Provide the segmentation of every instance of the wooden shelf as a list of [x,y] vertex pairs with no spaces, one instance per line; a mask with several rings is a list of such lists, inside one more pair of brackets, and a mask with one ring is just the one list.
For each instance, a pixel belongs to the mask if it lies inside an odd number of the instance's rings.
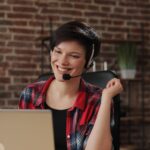
[[150,123],[150,117],[148,116],[144,117],[144,118],[141,116],[129,116],[131,117],[127,116],[129,117],[123,117],[119,120],[121,120],[121,122],[126,123],[130,122],[133,123]]
[[129,79],[125,79],[119,78],[124,82],[131,82],[129,81],[133,82],[137,82],[138,80],[138,82],[143,80],[140,78]]
[[123,121],[132,121],[141,120],[143,118],[140,116],[132,116],[128,117],[124,117],[120,119]]
[[126,146],[122,146],[121,145],[120,150],[137,150],[137,147],[134,145],[124,145]]

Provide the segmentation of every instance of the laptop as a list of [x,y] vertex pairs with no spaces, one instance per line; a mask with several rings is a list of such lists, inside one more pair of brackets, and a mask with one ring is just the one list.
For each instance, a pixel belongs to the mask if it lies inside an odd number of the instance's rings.
[[0,150],[54,150],[54,141],[53,130],[52,115],[50,110],[29,110],[9,109],[11,110],[5,109],[1,109],[0,112]]

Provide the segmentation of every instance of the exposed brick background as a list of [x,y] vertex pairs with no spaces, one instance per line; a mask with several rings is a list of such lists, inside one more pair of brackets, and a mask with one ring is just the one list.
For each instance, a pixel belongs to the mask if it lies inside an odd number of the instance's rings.
[[[125,86],[125,90],[122,95],[121,109],[129,110],[127,114],[142,115],[141,110],[142,98],[144,98],[145,121],[145,126],[144,131],[145,135],[143,138],[142,125],[142,119],[137,119],[131,122],[123,121],[121,123],[121,145],[133,143],[139,147],[135,149],[150,149],[150,135],[149,137],[150,129],[149,125],[150,123],[150,92],[150,46],[150,0],[0,0],[0,108],[17,108],[20,93],[25,86],[37,79],[41,72],[41,44],[40,37],[48,36],[50,32],[50,18],[53,23],[53,30],[63,23],[74,19],[84,21],[88,23],[97,30],[103,40],[101,52],[97,60],[97,67],[99,71],[101,66],[101,62],[106,61],[108,62],[108,68],[115,70],[119,73],[118,66],[116,62],[116,55],[115,50],[116,44],[120,41],[127,40],[128,34],[130,32],[130,39],[138,42],[138,55],[139,56],[137,68],[137,76],[138,80],[134,81],[123,81]],[[49,58],[47,50],[44,49],[44,65],[43,72],[49,72]],[[131,105],[130,106],[130,111],[128,107],[128,94],[132,94],[129,101]],[[127,135],[129,130],[132,135]],[[145,139],[142,146],[142,139]],[[144,81],[141,80],[143,74]],[[139,41],[144,41],[143,43],[139,43]],[[128,89],[130,86],[130,93]],[[128,127],[132,124],[131,128]]]

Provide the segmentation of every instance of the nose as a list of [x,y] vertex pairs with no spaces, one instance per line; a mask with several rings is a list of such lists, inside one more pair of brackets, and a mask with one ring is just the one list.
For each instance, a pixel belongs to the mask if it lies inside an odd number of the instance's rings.
[[60,65],[65,66],[67,66],[69,63],[68,59],[66,55],[62,55],[59,59],[59,61]]

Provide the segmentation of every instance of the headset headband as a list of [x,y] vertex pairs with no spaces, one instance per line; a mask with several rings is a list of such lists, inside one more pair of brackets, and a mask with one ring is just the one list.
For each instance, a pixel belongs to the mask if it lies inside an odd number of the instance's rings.
[[94,44],[92,44],[92,52],[89,60],[87,66],[87,68],[89,68],[93,61],[94,51]]

